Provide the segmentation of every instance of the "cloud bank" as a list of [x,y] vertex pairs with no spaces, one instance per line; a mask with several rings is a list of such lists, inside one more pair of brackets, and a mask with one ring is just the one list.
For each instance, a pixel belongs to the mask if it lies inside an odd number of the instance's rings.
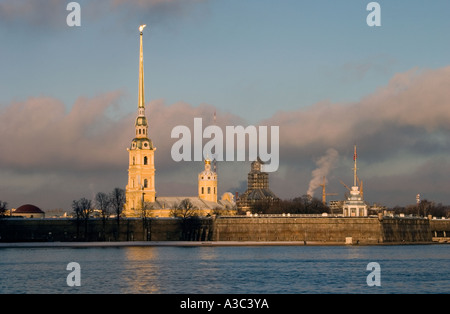
[[[449,191],[450,163],[450,67],[437,69],[413,70],[395,75],[388,84],[357,102],[351,103],[321,102],[309,107],[287,112],[279,112],[258,124],[280,126],[280,170],[271,174],[271,189],[282,198],[290,198],[305,194],[314,178],[327,175],[328,191],[344,193],[337,179],[352,180],[353,145],[358,144],[359,177],[363,179],[366,200],[391,205],[413,203],[417,193],[439,202],[450,203]],[[126,150],[133,138],[135,113],[119,115],[115,108],[121,105],[121,92],[114,91],[91,98],[81,97],[67,110],[60,100],[49,97],[37,97],[18,102],[0,105],[0,173],[0,199],[19,206],[26,200],[48,208],[70,207],[71,200],[84,196],[91,197],[94,192],[105,191],[126,184],[128,157]],[[224,129],[228,125],[247,125],[245,118],[219,110],[212,105],[206,104],[195,106],[182,102],[167,105],[163,100],[154,100],[146,104],[150,136],[156,147],[156,184],[159,195],[195,194],[196,176],[203,168],[202,162],[174,162],[170,157],[170,148],[176,140],[170,138],[171,129],[179,124],[192,128],[194,117],[202,117],[204,127],[213,123],[213,114],[217,111],[217,125]],[[240,185],[246,178],[250,163],[222,162],[219,169],[221,193]],[[329,155],[330,166],[325,173],[313,170],[321,168],[320,157]],[[51,191],[52,197],[42,191]]]
[[[312,171],[312,178],[309,184],[308,190],[306,194],[312,197],[314,196],[314,191],[323,183],[327,184],[326,179],[333,167],[334,167],[339,155],[338,151],[332,148],[327,150],[325,155],[319,158],[316,162],[317,168]],[[325,177],[325,183],[323,181]]]

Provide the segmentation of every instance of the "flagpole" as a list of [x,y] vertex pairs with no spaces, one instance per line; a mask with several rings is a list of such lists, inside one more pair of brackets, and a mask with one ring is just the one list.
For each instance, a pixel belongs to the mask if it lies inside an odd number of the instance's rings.
[[357,158],[357,154],[356,145],[354,145],[354,186],[357,186],[357,160],[356,162]]

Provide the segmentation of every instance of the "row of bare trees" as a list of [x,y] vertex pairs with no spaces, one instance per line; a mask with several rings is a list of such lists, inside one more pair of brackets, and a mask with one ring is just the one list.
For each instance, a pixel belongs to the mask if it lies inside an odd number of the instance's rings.
[[125,190],[118,188],[114,188],[112,192],[109,193],[99,192],[95,195],[95,200],[93,201],[85,198],[81,198],[72,202],[72,208],[77,226],[77,237],[79,237],[79,228],[81,223],[84,223],[85,239],[87,238],[87,227],[88,221],[93,215],[94,208],[100,211],[100,215],[103,222],[103,235],[105,235],[106,221],[111,215],[114,215],[119,227],[122,211],[125,203]]
[[396,215],[401,213],[409,215],[409,214],[426,217],[429,215],[436,217],[443,217],[450,218],[450,205],[444,205],[441,203],[436,203],[433,201],[429,201],[425,199],[421,200],[419,204],[410,205],[406,206],[396,206],[391,209]]
[[74,200],[72,203],[72,208],[74,215],[77,219],[88,219],[92,216],[94,208],[98,209],[102,218],[105,219],[111,215],[115,215],[116,219],[120,219],[121,214],[125,203],[125,191],[119,188],[115,188],[112,192],[108,194],[103,192],[100,192],[96,194],[94,202],[85,198],[82,198],[78,200]]
[[[265,214],[281,214],[285,213],[296,214],[320,214],[325,212],[329,213],[331,209],[320,200],[309,195],[304,195],[302,196],[287,200],[280,200],[276,202],[267,202],[263,201],[254,203],[250,210],[252,213]],[[238,214],[246,214],[242,212],[238,212]]]

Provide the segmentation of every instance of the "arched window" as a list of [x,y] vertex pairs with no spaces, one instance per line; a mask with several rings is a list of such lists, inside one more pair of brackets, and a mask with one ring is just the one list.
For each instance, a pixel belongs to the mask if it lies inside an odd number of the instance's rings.
[[132,165],[135,165],[135,158],[133,155],[132,161]]
[[144,158],[144,165],[147,165],[148,161],[148,159],[146,155]]
[[139,134],[141,134],[141,129],[139,129]]
[[144,179],[144,188],[147,188],[148,186],[148,180],[146,179]]
[[201,194],[204,194],[204,187],[202,187],[201,190]]
[[206,189],[208,190],[208,194],[211,194],[211,188],[209,187]]

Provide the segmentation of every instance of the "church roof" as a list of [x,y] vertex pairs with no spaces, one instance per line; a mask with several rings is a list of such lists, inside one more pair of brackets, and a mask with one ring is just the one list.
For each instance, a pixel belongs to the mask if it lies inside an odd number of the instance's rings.
[[227,200],[218,200],[217,204],[216,202],[204,200],[198,197],[170,196],[172,197],[157,197],[155,202],[151,203],[154,209],[172,209],[181,203],[184,199],[188,199],[193,205],[199,209],[209,209],[211,210],[217,208],[224,209],[228,206],[231,210],[235,204]]
[[240,199],[252,200],[256,201],[270,199],[278,199],[278,198],[270,189],[262,188],[258,188],[254,189],[248,190],[245,193],[240,196]]

